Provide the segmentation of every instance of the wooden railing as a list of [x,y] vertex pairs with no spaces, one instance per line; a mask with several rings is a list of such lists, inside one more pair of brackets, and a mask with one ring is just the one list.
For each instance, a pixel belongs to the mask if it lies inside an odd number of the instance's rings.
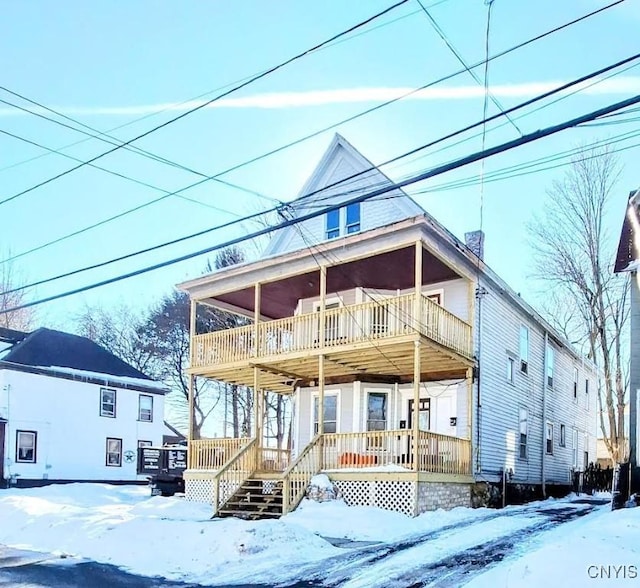
[[471,474],[471,448],[469,440],[426,431],[419,431],[418,462],[416,467],[414,456],[413,431],[405,429],[396,430],[374,431],[351,433],[325,434],[322,439],[323,457],[323,469],[330,470],[358,469],[393,465],[402,467],[408,470],[446,474]]
[[264,447],[260,449],[260,459],[258,465],[258,469],[263,472],[282,472],[286,470],[290,463],[290,451],[286,449],[268,448]]
[[446,474],[457,474],[466,475],[471,474],[471,442],[468,440],[441,434],[425,431],[419,431],[419,467],[420,471],[432,472]]
[[457,317],[429,298],[422,296],[420,300],[421,309],[417,328],[427,337],[469,358],[473,356],[471,326]]
[[412,430],[402,429],[400,430],[386,430],[351,433],[323,434],[323,468],[328,470],[372,467],[375,466],[400,465],[412,470],[413,465],[408,457]]
[[220,469],[216,472],[213,483],[213,499],[214,515],[218,513],[219,509],[227,502],[242,485],[255,471],[257,467],[258,455],[258,450],[257,439],[253,439],[245,446],[231,459]]
[[343,345],[410,334],[416,330],[435,341],[467,357],[472,358],[471,326],[423,295],[419,300],[419,313],[417,317],[414,293],[332,309],[326,311],[324,325],[320,325],[320,316],[318,312],[304,314],[271,321],[259,322],[257,330],[257,345],[255,324],[199,335],[192,336],[191,357],[191,366],[195,368],[223,364],[228,364],[249,359],[267,357],[322,348],[334,348]]
[[316,435],[284,473],[283,476],[283,514],[286,514],[296,507],[302,498],[313,476],[319,472],[321,468],[321,443],[322,435]]
[[188,455],[189,469],[204,470],[218,470],[242,448],[252,440],[248,438],[209,438],[207,439],[190,440],[188,447]]

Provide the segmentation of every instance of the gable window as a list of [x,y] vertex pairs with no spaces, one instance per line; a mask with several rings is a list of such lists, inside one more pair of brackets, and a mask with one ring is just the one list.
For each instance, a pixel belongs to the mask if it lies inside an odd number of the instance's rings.
[[116,417],[116,391],[111,389],[101,388],[100,391],[100,416],[114,418]]
[[349,204],[346,208],[346,233],[349,234],[355,233],[360,231],[361,226],[360,222],[361,212],[361,206],[359,202],[357,203]]
[[529,344],[529,330],[527,326],[521,325],[520,330],[520,339],[519,343],[520,359],[520,371],[525,374],[529,373],[528,372]]
[[514,378],[515,360],[511,357],[507,357],[506,371],[506,375],[507,381],[513,384],[514,382]]
[[560,424],[560,439],[559,444],[562,448],[566,446],[566,429],[564,424]]
[[546,349],[546,359],[547,385],[553,389],[554,383],[554,368],[555,352],[553,348],[549,344]]
[[118,438],[107,438],[106,443],[106,466],[116,467],[120,467],[122,464],[122,439]]
[[574,400],[577,400],[578,384],[578,368],[574,367],[573,372],[573,394]]
[[573,431],[573,442],[572,446],[573,454],[573,468],[576,469],[578,464],[578,430],[574,428]]
[[[324,400],[324,433],[337,433],[337,395],[333,394],[334,395],[325,395]],[[319,433],[319,396],[314,396],[314,434]]]
[[546,454],[553,454],[553,446],[554,428],[552,423],[548,422],[546,424]]
[[140,394],[139,397],[139,421],[152,422],[153,420],[153,397],[149,395]]
[[333,239],[339,237],[340,233],[340,209],[329,211],[326,215],[326,239]]
[[519,457],[522,459],[527,459],[527,448],[528,426],[528,412],[526,408],[519,408]]
[[37,437],[37,431],[16,430],[16,462],[21,463],[36,463]]

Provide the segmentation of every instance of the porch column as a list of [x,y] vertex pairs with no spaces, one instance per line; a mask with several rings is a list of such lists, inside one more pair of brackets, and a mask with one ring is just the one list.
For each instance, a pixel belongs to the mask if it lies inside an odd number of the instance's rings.
[[[188,395],[188,410],[189,416],[188,439],[191,442],[195,437],[195,377],[192,375],[189,376]],[[190,341],[190,366],[193,365],[194,351],[194,338],[196,335],[196,323],[197,301],[191,298],[190,305],[190,325],[189,329]]]
[[260,355],[259,334],[259,324],[261,313],[260,303],[261,301],[261,284],[258,282],[256,282],[254,288],[254,353],[254,357],[258,357]]
[[420,392],[421,370],[421,342],[419,339],[414,342],[414,363],[413,386],[413,413],[412,417],[413,427],[413,462],[415,471],[419,471],[420,467],[419,458],[420,454],[419,441],[419,424]]
[[325,347],[325,337],[326,331],[325,318],[326,314],[325,310],[326,302],[326,290],[327,268],[326,266],[321,266],[320,271],[319,298],[319,332],[320,346]]
[[323,437],[324,433],[324,409],[325,387],[324,362],[325,358],[324,354],[320,354],[318,360],[318,389],[319,393],[318,400],[319,404],[318,411],[318,433],[320,437],[319,443],[320,447],[320,452],[319,465],[321,471],[324,467],[324,441]]
[[262,445],[263,421],[264,415],[262,393],[260,389],[260,369],[254,366],[253,398],[254,396],[254,419],[255,423],[254,428],[254,433],[259,447],[263,446]]
[[417,332],[420,332],[420,326],[422,321],[420,320],[421,310],[422,278],[423,249],[421,240],[415,242],[415,261],[414,274],[415,292],[413,326]]

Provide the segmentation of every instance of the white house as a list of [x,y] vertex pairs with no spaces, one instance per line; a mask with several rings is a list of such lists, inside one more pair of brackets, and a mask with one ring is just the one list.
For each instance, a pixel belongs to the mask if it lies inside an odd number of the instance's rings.
[[[296,506],[307,478],[322,470],[337,484],[350,504],[370,504],[414,514],[435,508],[470,504],[472,495],[490,483],[499,488],[506,482],[510,500],[568,492],[573,474],[596,459],[596,377],[593,365],[580,356],[558,332],[488,267],[483,258],[483,234],[470,232],[464,244],[399,189],[383,196],[346,206],[275,232],[263,259],[214,272],[179,286],[191,295],[194,317],[197,304],[216,306],[252,319],[254,324],[213,333],[192,333],[191,374],[252,387],[256,395],[257,437],[232,459],[227,440],[191,439],[190,470],[185,473],[188,497],[211,496],[220,512],[231,512],[239,504],[228,489],[237,487],[239,494],[263,478],[273,485],[274,471],[281,471],[284,513]],[[291,219],[390,183],[389,179],[337,134],[312,176],[288,210]],[[263,389],[294,396],[293,443],[291,462],[264,445],[260,428]],[[242,480],[239,471],[241,458],[258,465]]]
[[161,445],[164,431],[164,387],[88,339],[63,332],[41,328],[29,334],[0,328],[0,485],[31,486],[57,482],[82,481],[131,482],[145,479],[136,475],[137,448],[142,445]]

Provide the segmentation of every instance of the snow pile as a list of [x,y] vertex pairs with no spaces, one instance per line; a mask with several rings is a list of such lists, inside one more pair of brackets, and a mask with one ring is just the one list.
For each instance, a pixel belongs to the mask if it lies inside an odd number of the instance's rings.
[[583,588],[587,586],[607,586],[634,585],[640,581],[640,546],[637,541],[640,536],[640,508],[611,511],[607,506],[588,517],[581,518],[553,530],[534,541],[519,559],[509,558],[467,584],[468,588],[479,588],[503,586],[515,586],[519,588],[537,588],[541,586],[561,586],[565,588]]

